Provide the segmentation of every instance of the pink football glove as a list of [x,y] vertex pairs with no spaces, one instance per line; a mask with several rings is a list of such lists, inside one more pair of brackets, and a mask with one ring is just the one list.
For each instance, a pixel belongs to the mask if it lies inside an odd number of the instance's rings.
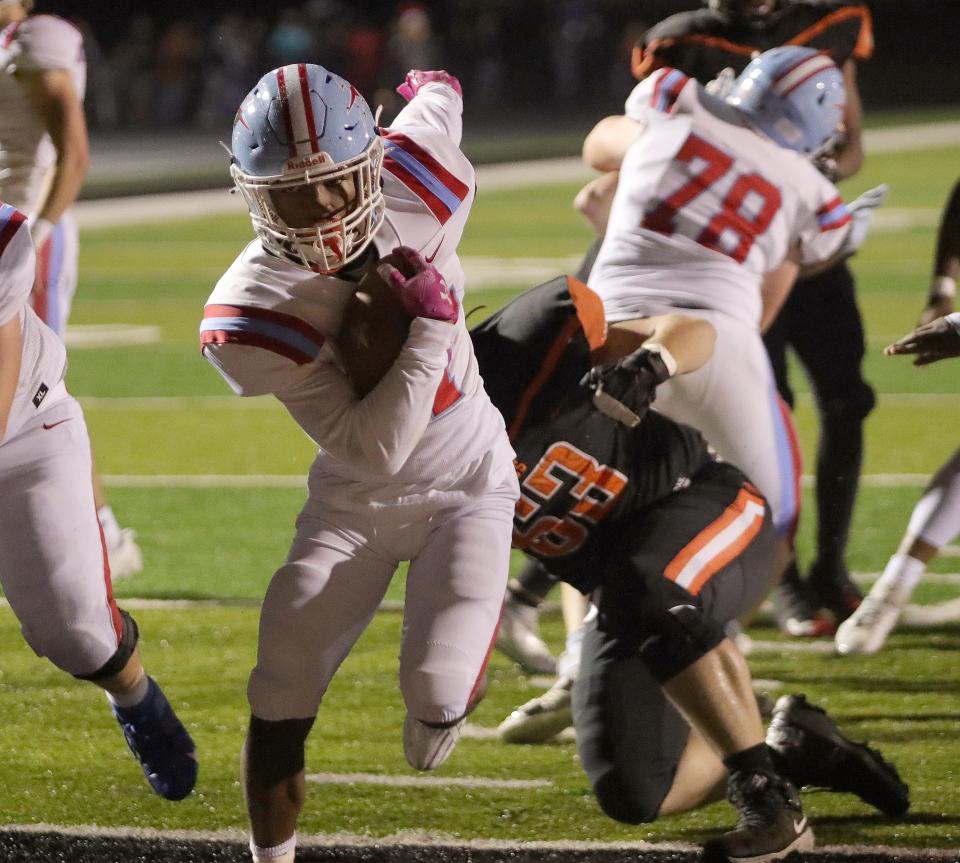
[[381,263],[376,270],[387,283],[406,311],[413,317],[422,317],[454,323],[458,320],[458,306],[440,272],[420,254],[412,248],[399,246],[392,252],[402,257],[416,272],[412,277],[407,278],[388,262]]
[[443,70],[429,71],[411,70],[407,74],[403,83],[396,88],[396,92],[408,102],[412,100],[422,86],[431,83],[438,82],[447,84],[462,98],[462,89],[460,83],[456,77]]

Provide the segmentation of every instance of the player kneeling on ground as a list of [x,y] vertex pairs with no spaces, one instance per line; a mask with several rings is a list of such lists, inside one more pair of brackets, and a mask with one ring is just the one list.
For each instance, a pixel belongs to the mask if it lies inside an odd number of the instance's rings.
[[138,632],[135,620],[117,606],[112,595],[110,573],[94,503],[89,440],[81,407],[64,387],[65,350],[55,333],[42,323],[27,301],[34,284],[36,257],[24,214],[0,201],[0,584],[31,648],[71,675],[103,687],[129,746],[156,794],[171,800],[181,800],[193,789],[198,772],[193,742],[155,681],[145,674],[137,648]]
[[573,713],[580,757],[602,809],[616,820],[634,824],[693,809],[726,794],[740,814],[736,829],[706,843],[706,860],[770,861],[814,844],[794,786],[811,784],[854,793],[891,816],[908,810],[907,786],[877,752],[846,739],[824,712],[797,695],[780,699],[765,737],[745,660],[723,630],[726,623],[749,611],[768,589],[775,538],[768,504],[738,468],[716,459],[697,430],[649,410],[659,383],[702,367],[710,358],[716,333],[709,322],[675,313],[606,326],[600,297],[569,276],[527,291],[472,331],[477,357],[490,397],[503,413],[518,459],[521,493],[514,520],[514,543],[560,579],[591,595],[596,608],[587,625],[580,673],[573,689]]

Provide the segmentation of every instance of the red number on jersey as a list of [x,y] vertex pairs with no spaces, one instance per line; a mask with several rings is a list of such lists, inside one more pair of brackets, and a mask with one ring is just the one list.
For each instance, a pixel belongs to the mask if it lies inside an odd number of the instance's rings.
[[[756,238],[767,229],[781,206],[782,199],[778,188],[757,173],[739,174],[730,190],[720,203],[721,209],[693,239],[699,244],[727,255],[740,263],[745,260]],[[734,160],[730,155],[707,142],[695,134],[690,134],[676,155],[675,160],[691,165],[697,158],[706,164],[678,189],[646,212],[640,226],[670,236],[677,231],[677,216],[680,210],[708,189],[734,167]],[[747,198],[752,195],[753,204],[759,200],[759,207],[753,206],[755,212],[743,211]],[[730,248],[731,243],[721,241],[732,236],[737,242],[735,247]]]

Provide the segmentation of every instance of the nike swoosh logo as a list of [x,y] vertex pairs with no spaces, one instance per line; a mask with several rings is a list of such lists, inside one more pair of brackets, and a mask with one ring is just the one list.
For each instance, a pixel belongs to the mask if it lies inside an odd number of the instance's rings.
[[808,819],[805,817],[798,822],[796,821],[793,822],[793,826],[797,835],[801,834],[806,828],[808,824]]
[[429,263],[433,263],[434,260],[443,242],[443,236],[437,246],[432,255],[426,256],[425,260]]
[[49,424],[43,422],[43,427],[46,431],[54,428],[59,425],[69,421],[71,419],[69,418],[62,420]]

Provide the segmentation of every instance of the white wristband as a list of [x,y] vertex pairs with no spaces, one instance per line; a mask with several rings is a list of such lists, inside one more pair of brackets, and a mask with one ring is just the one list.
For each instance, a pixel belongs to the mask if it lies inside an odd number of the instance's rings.
[[954,330],[960,333],[960,312],[953,312],[953,313],[946,315],[944,319],[948,324],[954,328]]
[[947,276],[936,276],[932,279],[929,291],[929,295],[930,299],[943,297],[953,299],[956,295],[956,282],[954,278]]
[[49,238],[54,228],[54,224],[48,220],[43,218],[30,218],[28,223],[35,247],[39,251]]
[[650,352],[659,354],[672,378],[677,373],[678,365],[677,361],[666,347],[662,343],[648,341],[643,343],[642,347]]

